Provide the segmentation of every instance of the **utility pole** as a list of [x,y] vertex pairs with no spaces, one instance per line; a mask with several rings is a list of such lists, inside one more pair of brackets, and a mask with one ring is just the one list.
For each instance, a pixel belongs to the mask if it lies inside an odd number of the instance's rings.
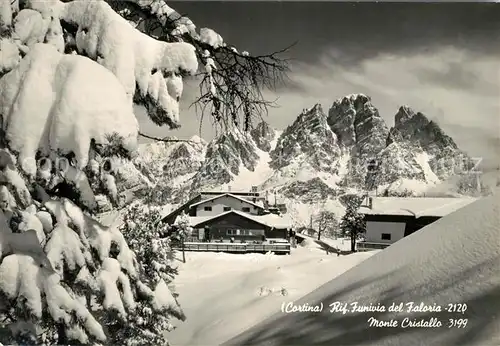
[[185,251],[184,236],[182,239],[182,249],[183,263],[186,263],[185,255]]
[[184,231],[182,228],[179,233],[181,239],[182,256],[183,263],[186,263],[185,254],[185,238]]

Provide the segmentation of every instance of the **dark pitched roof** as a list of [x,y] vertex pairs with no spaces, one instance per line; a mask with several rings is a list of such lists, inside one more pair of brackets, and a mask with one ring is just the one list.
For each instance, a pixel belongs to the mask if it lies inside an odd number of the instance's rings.
[[186,202],[164,217],[162,221],[173,219],[171,221],[172,224],[175,220],[176,216],[180,214],[183,210],[188,209],[191,204],[195,203],[200,200],[201,200],[201,194],[197,194],[197,195],[190,199]]
[[191,227],[198,228],[202,227],[209,223],[213,221],[231,214],[236,215],[259,224],[266,227],[277,228],[292,228],[292,221],[289,217],[285,216],[269,215],[254,215],[239,211],[235,210],[231,210],[220,214],[211,216],[195,217],[190,217]]
[[265,209],[262,206],[255,203],[244,198],[234,195],[230,193],[223,193],[225,194],[217,195],[207,199],[203,199],[189,206],[191,207],[202,204],[206,202],[215,200],[222,197],[227,196],[231,197],[250,204],[261,209]]

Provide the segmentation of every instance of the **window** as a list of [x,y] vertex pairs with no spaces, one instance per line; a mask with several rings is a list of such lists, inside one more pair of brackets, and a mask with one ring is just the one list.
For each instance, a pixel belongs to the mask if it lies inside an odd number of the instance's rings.
[[248,207],[243,207],[242,210],[244,212],[248,212],[246,213],[250,212],[250,208]]
[[212,211],[212,207],[210,206],[205,206],[204,209],[204,211]]
[[226,212],[231,210],[231,207],[223,207],[223,211]]
[[227,230],[227,235],[236,235],[236,230],[233,230],[229,229],[231,230]]
[[382,233],[381,235],[381,239],[384,240],[391,240],[391,234],[387,233]]

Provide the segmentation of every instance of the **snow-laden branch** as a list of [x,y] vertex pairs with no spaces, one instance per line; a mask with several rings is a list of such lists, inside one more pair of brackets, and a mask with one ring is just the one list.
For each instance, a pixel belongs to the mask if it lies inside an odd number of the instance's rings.
[[159,125],[167,124],[171,127],[179,127],[179,108],[178,103],[182,93],[182,81],[181,74],[194,74],[198,68],[198,62],[192,45],[182,42],[170,43],[162,42],[140,32],[118,14],[104,1],[74,1],[65,4],[61,12],[61,20],[76,26],[75,40],[78,52],[85,54],[94,59],[114,73],[125,87],[127,94],[131,97],[136,96],[135,100],[143,103],[153,121]]
[[82,169],[87,165],[91,141],[108,145],[108,134],[116,133],[123,139],[122,145],[129,150],[136,150],[138,124],[121,84],[108,70],[86,58],[76,55],[64,55],[48,44],[35,44],[17,67],[0,79],[0,114],[4,114],[3,125],[10,148],[18,153],[21,166],[28,174],[35,175],[37,167],[34,159],[38,150],[47,156],[52,152],[74,153],[78,168]]

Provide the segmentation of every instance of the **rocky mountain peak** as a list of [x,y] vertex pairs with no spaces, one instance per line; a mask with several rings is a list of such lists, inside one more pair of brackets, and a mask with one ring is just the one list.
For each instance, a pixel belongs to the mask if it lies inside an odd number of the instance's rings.
[[328,125],[327,118],[320,104],[317,104],[308,109],[304,109],[292,124],[286,128],[278,139],[275,149],[270,152],[271,161],[270,166],[275,169],[278,169],[288,165],[293,162],[300,161],[306,162],[313,167],[322,171],[330,171],[335,168],[335,164],[340,154],[340,150],[337,144],[337,138]]
[[429,155],[430,159],[429,163],[433,171],[437,174],[439,178],[444,179],[454,174],[454,172],[463,170],[470,165],[470,158],[462,152],[452,138],[446,134],[436,122],[428,119],[422,112],[416,112],[408,106],[401,106],[395,116],[395,123],[394,127],[390,129],[387,139],[388,145],[394,142],[404,143],[411,150],[416,152],[424,151]]
[[[284,131],[275,131],[264,120],[247,133],[234,128],[207,143],[198,136],[193,136],[188,143],[154,143],[144,148],[153,178],[162,182],[162,191],[167,191],[170,200],[180,201],[201,189],[216,188],[229,184],[238,189],[243,180],[259,186],[263,189],[277,189],[285,199],[312,203],[338,197],[348,191],[363,191],[376,188],[384,193],[403,195],[410,190],[419,193],[429,186],[470,169],[468,158],[436,122],[406,105],[400,107],[394,117],[394,126],[389,130],[369,96],[361,94],[351,94],[334,101],[331,108],[325,113],[320,103],[304,109]],[[377,169],[368,171],[368,162],[374,162]],[[171,175],[165,174],[164,170],[171,171]]]
[[369,155],[384,148],[388,133],[388,129],[384,121],[380,116],[377,108],[372,105],[371,98],[363,94],[353,94],[337,99],[333,104],[328,113],[328,123],[332,130],[336,135],[341,146],[349,149],[355,146],[363,155]]
[[270,126],[266,121],[262,121],[254,128],[249,132],[252,138],[259,149],[268,153],[271,149],[271,142],[275,139],[276,135],[276,131],[272,128]]
[[204,148],[203,142],[199,141],[185,142],[176,143],[172,148],[167,158],[164,158],[163,172],[166,178],[180,176],[196,172],[201,167],[204,157]]
[[349,171],[346,177],[350,183],[361,184],[364,180],[364,173],[365,163],[371,159],[376,157],[378,153],[386,147],[386,143],[389,131],[377,108],[371,103],[371,98],[363,94],[353,94],[337,99],[329,110],[327,121],[331,129],[337,137],[340,146],[343,152],[350,154]]
[[404,123],[415,115],[415,111],[410,107],[406,105],[401,105],[395,117],[395,123],[396,127],[399,126]]
[[391,132],[395,132],[396,129],[398,133],[397,136],[404,140],[420,145],[425,150],[430,150],[434,152],[445,148],[458,149],[458,147],[452,138],[445,133],[437,123],[428,119],[423,113],[414,111],[410,108],[405,106],[401,106],[395,116],[395,124]]
[[222,185],[230,182],[234,176],[239,174],[241,165],[250,171],[254,171],[259,159],[257,152],[257,148],[250,134],[242,132],[239,129],[235,128],[227,132],[220,135],[209,143],[206,150],[205,160],[192,179],[192,189],[196,190],[203,186],[204,187]]

